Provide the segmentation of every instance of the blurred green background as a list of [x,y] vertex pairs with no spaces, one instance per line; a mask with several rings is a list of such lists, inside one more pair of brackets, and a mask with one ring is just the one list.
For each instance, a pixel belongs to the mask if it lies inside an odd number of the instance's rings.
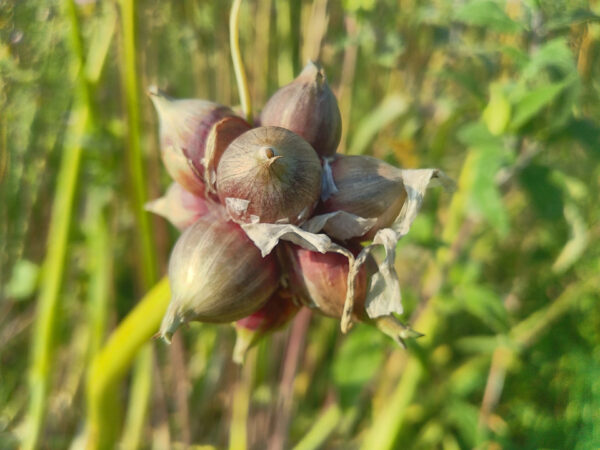
[[[403,319],[425,335],[404,351],[372,328],[359,325],[344,337],[336,321],[304,312],[287,328],[262,342],[241,369],[230,361],[235,337],[233,327],[194,324],[179,332],[170,348],[159,341],[140,347],[151,336],[138,324],[156,319],[146,309],[131,317],[107,347],[108,337],[165,272],[165,265],[177,232],[163,220],[143,213],[144,201],[161,196],[170,182],[159,159],[156,116],[144,90],[155,84],[176,97],[197,97],[234,105],[239,103],[231,62],[228,25],[230,1],[187,1],[0,0],[0,448],[155,448],[268,448],[446,448],[600,448],[600,22],[599,0],[343,0],[243,0],[240,18],[240,42],[256,113],[277,87],[290,82],[309,58],[320,58],[339,101],[344,127],[340,153],[371,154],[404,168],[439,167],[459,182],[454,196],[432,189],[410,234],[400,242],[397,260],[406,312]],[[161,283],[145,299],[148,308],[163,301],[168,289]]]

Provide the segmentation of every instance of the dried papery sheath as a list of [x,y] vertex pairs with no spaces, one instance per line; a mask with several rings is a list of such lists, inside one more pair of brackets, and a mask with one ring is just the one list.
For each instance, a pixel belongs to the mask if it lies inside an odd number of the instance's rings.
[[170,258],[168,271],[172,298],[160,328],[160,336],[168,341],[180,324],[193,320],[216,323],[231,322],[250,315],[263,306],[279,284],[279,271],[274,257],[270,255],[264,258],[238,225],[225,219],[224,214],[217,210],[196,220],[194,224],[187,228],[177,241]]
[[366,240],[372,239],[377,230],[390,226],[398,216],[406,198],[406,193],[401,175],[401,170],[375,158],[367,156],[352,156],[338,155],[330,164],[332,178],[336,191],[330,193],[322,202],[318,209],[318,213],[328,213],[338,211],[345,211],[364,218],[376,219],[376,221],[368,232],[362,237]]
[[[341,255],[336,253],[328,253],[324,254],[310,251],[294,245],[286,244],[284,246],[290,281],[290,285],[304,304],[329,317],[341,318],[344,313],[347,285],[349,274],[349,261]],[[368,271],[367,266],[376,265],[370,255],[365,264],[360,266],[354,280],[355,292],[352,319],[357,322],[363,322],[375,326],[381,331],[392,338],[401,346],[405,347],[404,339],[420,337],[420,333],[416,332],[403,324],[391,314],[371,320],[365,309]],[[353,245],[352,250],[353,254],[358,254],[362,247]]]
[[[302,229],[296,226],[260,223],[251,223],[243,225],[243,229],[265,256],[282,240],[294,243],[306,249],[323,253],[336,252],[345,255],[349,261],[348,291],[341,320],[341,326],[343,333],[350,328],[354,303],[354,294],[351,290],[354,280],[376,246],[382,246],[386,252],[386,257],[370,280],[365,305],[367,313],[370,318],[383,317],[395,312],[402,313],[402,308],[399,284],[394,265],[395,251],[397,243],[409,230],[421,206],[426,189],[431,184],[440,184],[450,191],[455,184],[442,172],[437,169],[419,169],[415,170],[400,170],[407,196],[399,215],[391,227],[380,230],[376,233],[372,244],[364,248],[356,258],[344,247],[333,242],[329,236],[320,232],[319,225],[324,227],[328,222],[316,216],[304,224]],[[345,220],[353,217],[348,215]]]
[[382,246],[386,255],[384,261],[379,265],[379,269],[370,280],[366,303],[366,310],[370,318],[384,317],[392,313],[402,313],[403,309],[401,301],[400,287],[394,264],[395,260],[395,252],[398,241],[409,232],[411,226],[422,204],[426,189],[431,185],[441,185],[448,190],[454,190],[454,182],[438,169],[417,169],[415,170],[401,170],[402,178],[407,194],[407,198],[397,219],[390,227],[377,231],[371,245],[364,248],[356,259],[356,267],[363,265],[376,246]]
[[236,333],[236,341],[233,354],[233,361],[239,364],[242,364],[247,353],[250,348],[255,345],[266,335],[282,328],[296,315],[300,308],[291,292],[284,288],[280,288],[272,295],[264,306],[254,313],[249,316],[239,320],[235,323]]
[[322,68],[315,63],[311,61],[305,67],[299,76],[289,84],[281,88],[269,99],[260,116],[262,126],[277,126],[286,128],[298,134],[311,144],[320,156],[326,157],[334,154],[340,141],[341,135],[341,115],[335,96],[327,83],[325,74]]
[[179,183],[174,182],[169,187],[164,196],[149,202],[145,204],[145,209],[161,216],[165,218],[178,229],[182,230],[192,224],[200,217],[208,213],[211,206],[209,202],[204,198],[193,194],[182,187]]
[[205,153],[206,141],[211,128],[216,123],[225,117],[234,116],[233,112],[230,108],[210,101],[195,99],[173,99],[165,95],[155,88],[151,88],[149,93],[158,115],[160,124],[159,130],[162,160],[169,175],[186,189],[197,195],[204,195],[204,184],[203,177],[204,167],[201,163]]
[[279,127],[259,127],[246,132],[233,141],[221,156],[217,171],[217,192],[222,204],[226,205],[235,220],[241,222],[289,223],[298,224],[307,219],[318,202],[321,186],[321,166],[318,156],[310,145],[295,133]]
[[347,283],[345,308],[342,315],[341,326],[342,332],[347,332],[350,328],[352,324],[352,308],[354,301],[354,280],[360,267],[356,267],[354,256],[350,250],[332,241],[330,237],[322,233],[308,231],[294,225],[288,224],[282,224],[258,223],[253,223],[243,224],[242,227],[246,233],[259,249],[263,255],[268,255],[280,241],[285,241],[294,243],[305,249],[322,253],[333,252],[338,253],[346,257],[348,261],[350,269],[350,275]]
[[[315,309],[326,316],[338,318],[342,317],[347,291],[350,262],[348,258],[341,254],[332,252],[326,253],[321,253],[305,249],[299,246],[291,244],[284,244],[283,247],[287,271],[290,282],[290,287],[304,305]],[[366,295],[367,283],[366,268],[364,264],[358,272],[353,282],[354,290],[354,301],[353,320],[360,321],[367,318],[364,306]],[[349,249],[355,256],[363,248],[355,244]]]

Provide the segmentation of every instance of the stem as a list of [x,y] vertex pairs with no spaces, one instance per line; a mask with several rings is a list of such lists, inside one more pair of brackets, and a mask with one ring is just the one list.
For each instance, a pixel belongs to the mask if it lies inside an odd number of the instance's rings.
[[250,399],[257,358],[257,351],[254,347],[248,353],[241,371],[241,375],[234,392],[233,397],[232,417],[230,434],[229,450],[245,450],[248,446],[247,438],[248,434],[247,425],[249,415]]
[[88,362],[96,355],[100,349],[105,336],[112,274],[112,261],[110,251],[112,244],[104,212],[104,203],[100,200],[98,192],[94,191],[88,197],[88,203],[92,209],[89,219],[88,230],[86,238],[90,260],[89,291],[88,308],[90,335],[88,347]]
[[229,24],[230,32],[230,45],[233,65],[242,108],[247,122],[253,124],[253,118],[252,107],[248,84],[241,54],[239,43],[239,16],[241,0],[234,0],[231,8]]
[[29,387],[30,397],[24,425],[23,439],[21,444],[23,449],[31,449],[37,447],[44,422],[54,349],[54,334],[56,326],[59,301],[58,297],[64,273],[68,240],[68,235],[73,212],[73,206],[79,173],[82,153],[81,143],[89,125],[92,107],[88,86],[80,69],[84,66],[81,38],[79,34],[79,23],[73,0],[64,0],[63,5],[63,12],[68,18],[71,27],[70,42],[75,64],[77,68],[75,102],[70,115],[69,126],[66,133],[58,175],[48,233],[47,251],[44,261],[32,340],[32,357],[29,374]]
[[307,332],[311,317],[311,311],[307,308],[302,308],[296,317],[291,330],[286,350],[279,390],[278,404],[276,406],[276,412],[274,428],[268,446],[268,450],[277,450],[285,448],[287,438],[290,419],[292,415],[294,393],[293,390],[293,384],[296,374],[299,362],[302,355]]
[[[104,347],[93,360],[88,377],[87,391],[89,439],[88,444],[90,448],[107,448],[113,446],[116,435],[112,405],[105,400],[111,397],[106,393],[114,392],[140,350],[157,331],[170,299],[170,292],[168,280],[165,276],[157,285],[152,288],[112,333]],[[145,357],[143,351],[141,358]]]
[[153,355],[151,343],[145,343],[136,356],[128,407],[124,430],[121,442],[120,447],[124,449],[134,449],[140,447],[140,444],[150,400],[152,389],[152,363]]
[[139,242],[141,254],[139,260],[141,264],[143,287],[148,290],[157,280],[156,263],[156,257],[151,226],[148,215],[143,208],[147,199],[145,181],[144,159],[141,149],[141,136],[139,124],[140,112],[138,78],[136,63],[135,20],[135,9],[134,0],[120,0],[121,14],[121,30],[122,34],[121,45],[121,61],[122,65],[121,76],[121,82],[122,88],[126,95],[127,122],[128,128],[128,141],[126,145],[129,175],[132,191],[130,196],[136,224],[141,242]]
[[[157,278],[155,249],[153,243],[153,235],[150,220],[144,209],[144,205],[147,199],[145,178],[144,159],[141,148],[139,88],[136,60],[135,24],[135,0],[120,0],[122,42],[121,43],[121,80],[122,88],[126,95],[126,102],[128,129],[127,154],[129,175],[131,186],[131,201],[136,223],[140,253],[136,259],[141,270],[141,284],[145,291],[155,283]],[[137,448],[140,442],[151,390],[152,362],[152,348],[148,346],[141,350],[132,377],[132,394],[129,400],[123,439],[125,448]]]
[[340,407],[336,404],[332,404],[317,420],[313,426],[304,437],[292,450],[315,450],[322,448],[328,437],[333,433],[340,422],[342,417]]

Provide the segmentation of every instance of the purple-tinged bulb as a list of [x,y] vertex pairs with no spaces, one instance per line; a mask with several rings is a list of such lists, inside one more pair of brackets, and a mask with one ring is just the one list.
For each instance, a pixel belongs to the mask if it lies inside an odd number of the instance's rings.
[[279,270],[274,255],[263,256],[239,225],[227,220],[224,213],[218,208],[200,218],[184,231],[177,241],[170,257],[168,273],[172,296],[171,301],[162,322],[159,334],[167,341],[181,324],[190,321],[221,323],[236,321],[253,313],[262,307],[279,285]]
[[[343,312],[346,295],[349,266],[348,259],[343,255],[336,253],[321,253],[310,251],[292,244],[284,245],[288,273],[292,290],[304,304],[327,316],[341,318]],[[370,257],[361,267],[355,280],[355,301],[352,315],[353,321],[366,323],[375,327],[390,337],[401,346],[405,347],[405,339],[417,338],[423,336],[404,324],[391,314],[374,318],[369,318],[365,308],[367,298],[369,279],[371,275],[375,270],[375,261]],[[354,244],[349,249],[353,254],[357,255],[362,247]]]
[[326,80],[325,74],[322,68],[311,60],[305,67],[298,77],[289,84],[276,91],[266,104],[260,116],[261,126],[277,126],[289,129],[302,137],[311,144],[320,157],[329,157],[335,153],[341,138],[341,116],[337,101]]
[[210,101],[197,99],[173,99],[165,95],[153,87],[149,93],[158,115],[160,124],[159,129],[160,138],[161,156],[166,169],[170,176],[187,190],[197,195],[204,196],[205,189],[203,160],[206,149],[206,141],[213,125],[225,117],[234,116],[234,112],[228,107]]
[[[290,280],[290,287],[304,305],[313,308],[328,317],[341,318],[346,298],[349,267],[348,258],[341,254],[332,252],[321,253],[308,250],[293,244],[284,244],[288,273]],[[366,266],[362,265],[356,277],[354,288],[354,297],[353,320],[360,321],[367,319],[365,308],[365,303],[367,288],[367,273]],[[350,249],[354,253],[358,254],[361,247],[357,245]]]
[[344,211],[365,218],[376,218],[377,222],[362,238],[366,240],[372,239],[378,230],[388,227],[396,220],[406,200],[406,191],[400,175],[401,171],[397,168],[370,156],[354,156],[338,155],[330,164],[333,181],[337,189],[318,206],[318,213],[326,213],[338,211]]
[[312,147],[298,135],[286,129],[278,127],[259,127],[246,132],[233,141],[221,156],[216,175],[216,188],[221,203],[226,206],[233,218],[239,222],[287,223],[298,224],[309,218],[319,199],[321,188],[321,166],[319,158]]
[[266,335],[282,328],[293,319],[301,307],[295,302],[291,292],[283,288],[279,288],[271,297],[264,306],[254,313],[249,316],[239,320],[235,323],[236,333],[236,340],[233,357],[235,362],[241,364],[248,350],[255,345]]
[[198,196],[186,190],[176,182],[172,182],[164,196],[147,203],[145,209],[161,216],[168,220],[174,226],[181,231],[188,227],[200,217],[208,213],[211,207],[210,203],[204,197]]

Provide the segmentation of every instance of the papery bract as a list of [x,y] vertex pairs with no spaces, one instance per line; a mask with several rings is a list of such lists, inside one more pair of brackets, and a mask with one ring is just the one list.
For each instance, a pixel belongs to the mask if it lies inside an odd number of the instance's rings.
[[[296,245],[287,243],[283,245],[291,289],[306,306],[317,309],[321,313],[330,317],[341,318],[346,298],[349,267],[349,262],[347,257],[341,254],[332,252],[322,253],[311,251]],[[366,319],[365,302],[367,287],[367,273],[366,266],[362,265],[354,281],[354,299],[353,320],[360,321]],[[355,245],[350,249],[354,255],[360,253],[360,246]]]
[[149,202],[145,204],[145,209],[161,216],[165,218],[179,230],[183,230],[193,223],[200,217],[208,213],[211,208],[211,204],[204,197],[198,196],[188,191],[174,181],[169,187],[164,196]]

